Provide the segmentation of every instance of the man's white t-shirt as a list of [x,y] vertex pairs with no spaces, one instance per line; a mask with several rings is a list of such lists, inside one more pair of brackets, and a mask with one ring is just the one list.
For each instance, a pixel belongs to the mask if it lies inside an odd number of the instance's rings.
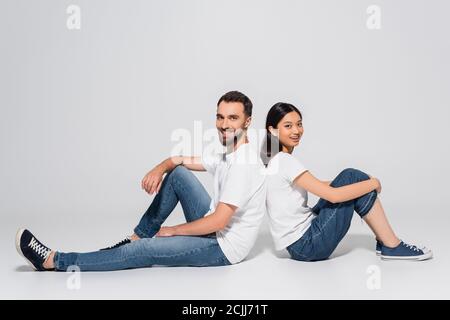
[[227,226],[222,230],[216,232],[218,242],[223,252],[231,264],[239,263],[248,255],[256,240],[261,222],[265,213],[266,186],[264,166],[257,152],[247,143],[238,147],[234,152],[227,154],[204,154],[201,159],[202,164],[206,170],[214,175],[214,187],[213,194],[210,206],[210,211],[207,215],[214,212],[219,202],[229,204],[237,207]]
[[289,153],[279,152],[270,161],[267,167],[267,210],[269,217],[270,230],[277,250],[282,250],[299,239],[306,231],[310,227],[312,219],[316,216],[307,204],[308,198],[308,194],[306,190],[296,186],[293,182],[298,176],[307,170],[301,162]]

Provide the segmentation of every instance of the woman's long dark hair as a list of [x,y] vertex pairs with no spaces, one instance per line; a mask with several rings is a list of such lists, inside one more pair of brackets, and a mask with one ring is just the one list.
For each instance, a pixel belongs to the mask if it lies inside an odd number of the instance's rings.
[[[299,115],[302,120],[302,115],[300,111],[293,105],[288,103],[279,102],[272,106],[267,115],[266,120],[265,129],[266,127],[266,136],[262,145],[261,153],[261,157],[263,162],[266,166],[273,157],[282,150],[282,146],[278,138],[270,133],[269,127],[277,128],[278,124],[285,115],[291,112],[295,112],[299,114]],[[274,150],[272,150],[273,145],[278,147]]]

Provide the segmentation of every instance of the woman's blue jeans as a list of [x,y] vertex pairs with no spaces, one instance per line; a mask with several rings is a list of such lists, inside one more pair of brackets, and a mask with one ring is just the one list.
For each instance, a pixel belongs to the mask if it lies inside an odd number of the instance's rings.
[[56,252],[54,260],[56,270],[65,271],[68,267],[75,266],[82,271],[106,271],[148,267],[156,265],[173,266],[221,266],[230,264],[221,249],[214,234],[203,236],[188,236],[154,237],[166,219],[180,201],[186,220],[190,222],[201,218],[209,211],[210,197],[200,182],[193,173],[184,167],[179,166],[167,174],[158,193],[134,230],[141,239],[114,249],[84,253],[66,253]]
[[[293,259],[303,261],[314,261],[327,259],[330,256],[349,229],[354,211],[362,218],[370,211],[377,197],[377,192],[374,190],[356,199],[340,203],[332,203],[321,198],[312,209],[318,216],[313,219],[310,227],[299,240],[298,240],[286,248]],[[346,168],[329,184],[333,187],[339,187],[370,179],[367,174],[359,170],[351,168]]]

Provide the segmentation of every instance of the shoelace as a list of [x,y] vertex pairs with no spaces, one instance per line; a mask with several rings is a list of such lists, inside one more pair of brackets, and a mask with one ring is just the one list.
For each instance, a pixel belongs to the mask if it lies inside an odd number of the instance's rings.
[[129,242],[130,242],[130,239],[128,238],[126,238],[124,239],[112,246],[108,247],[108,249],[113,249]]
[[405,244],[406,247],[413,250],[418,252],[419,251],[421,250],[417,247],[418,246],[407,244]]
[[40,256],[45,260],[50,255],[51,251],[50,249],[41,244],[33,237],[28,245],[32,250],[33,250]]

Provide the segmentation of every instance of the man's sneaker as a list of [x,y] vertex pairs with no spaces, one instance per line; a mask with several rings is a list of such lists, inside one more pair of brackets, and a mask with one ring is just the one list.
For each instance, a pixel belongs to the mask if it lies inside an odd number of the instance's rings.
[[124,239],[112,246],[100,249],[100,251],[114,249],[129,243],[131,243],[131,239],[128,237]]
[[379,256],[381,255],[382,242],[377,239],[376,240],[376,255]]
[[16,248],[19,254],[23,256],[26,260],[35,270],[39,271],[43,271],[48,270],[43,267],[44,263],[50,254],[52,250],[44,245],[37,239],[34,236],[29,230],[25,229],[19,229],[16,235]]
[[383,245],[381,249],[381,258],[384,260],[414,260],[418,261],[425,260],[431,258],[433,254],[431,250],[424,247],[420,248],[414,245],[407,244],[401,241],[399,245],[394,248],[390,248]]

